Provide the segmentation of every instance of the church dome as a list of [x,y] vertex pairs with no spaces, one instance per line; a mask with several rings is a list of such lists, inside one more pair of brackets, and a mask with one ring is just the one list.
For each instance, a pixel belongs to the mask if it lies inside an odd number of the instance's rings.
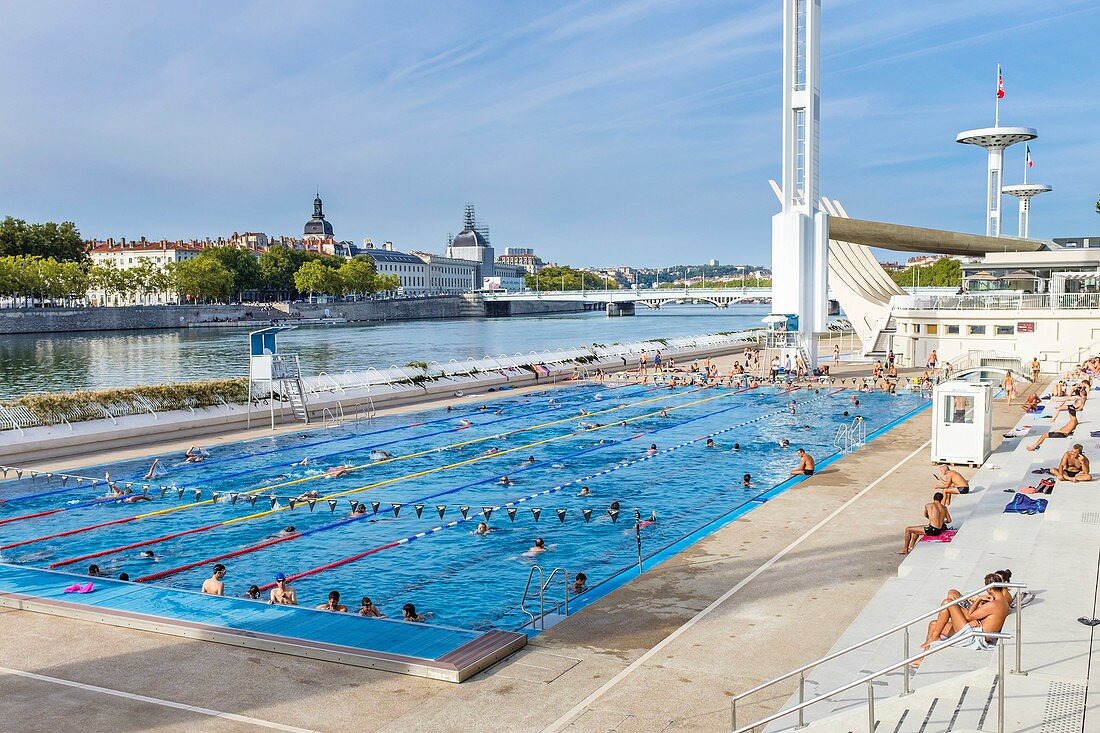
[[312,218],[305,224],[303,236],[325,237],[326,238],[333,237],[333,227],[324,217],[322,201],[318,194],[314,201],[314,213]]
[[452,247],[488,247],[488,240],[480,233],[471,229],[467,229],[455,236],[452,242]]

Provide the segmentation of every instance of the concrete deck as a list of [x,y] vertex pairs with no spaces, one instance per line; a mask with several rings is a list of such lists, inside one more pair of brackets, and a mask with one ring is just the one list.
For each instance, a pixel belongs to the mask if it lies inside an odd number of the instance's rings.
[[[471,678],[459,688],[436,682],[329,663],[181,639],[19,611],[0,611],[7,632],[0,640],[4,696],[0,696],[0,718],[13,733],[42,730],[117,731],[222,731],[283,730],[464,731],[492,729],[511,731],[720,731],[728,729],[730,696],[825,653],[898,568],[902,526],[916,520],[931,488],[927,413],[922,414],[736,521],[539,636],[518,653]],[[775,711],[792,690],[788,688],[743,709],[744,716]],[[1012,423],[998,410],[997,436]]]

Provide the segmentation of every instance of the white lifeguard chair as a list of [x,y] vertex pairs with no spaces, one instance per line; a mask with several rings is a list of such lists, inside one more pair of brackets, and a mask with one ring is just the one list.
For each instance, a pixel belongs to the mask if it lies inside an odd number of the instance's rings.
[[297,419],[306,423],[310,422],[301,377],[298,353],[279,353],[276,335],[282,331],[291,330],[296,326],[275,326],[249,333],[249,396],[245,427],[250,427],[253,385],[261,385],[269,400],[271,428],[275,429],[275,402],[277,394],[279,400],[288,399]]
[[948,381],[935,386],[933,390],[933,406],[931,448],[932,462],[981,466],[992,452],[992,437],[993,387],[989,384],[954,381]]
[[[799,344],[799,316],[795,314],[786,314],[772,313],[761,320],[766,324],[765,341],[765,349],[761,363],[763,372],[761,376],[765,376],[769,373],[771,361],[775,356],[779,357],[781,370],[785,375],[797,372],[796,365],[799,358],[806,365],[807,373],[811,370],[809,356]],[[789,362],[790,370],[786,369]]]

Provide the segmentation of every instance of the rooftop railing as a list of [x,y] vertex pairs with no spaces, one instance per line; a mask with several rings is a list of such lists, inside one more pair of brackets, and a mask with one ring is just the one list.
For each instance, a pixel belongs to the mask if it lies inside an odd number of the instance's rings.
[[1046,293],[1042,294],[1022,293],[992,293],[940,296],[894,296],[891,300],[891,307],[896,310],[932,310],[937,311],[982,310],[1010,311],[1033,310],[1075,310],[1100,309],[1100,293]]

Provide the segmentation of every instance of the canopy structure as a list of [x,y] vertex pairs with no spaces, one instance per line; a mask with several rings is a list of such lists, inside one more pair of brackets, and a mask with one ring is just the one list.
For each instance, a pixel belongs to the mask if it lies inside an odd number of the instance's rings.
[[897,251],[922,252],[951,255],[983,256],[991,252],[1009,251],[1014,252],[1032,252],[1049,248],[1050,244],[1041,240],[999,236],[995,237],[866,220],[832,216],[829,220],[829,237],[836,240]]

